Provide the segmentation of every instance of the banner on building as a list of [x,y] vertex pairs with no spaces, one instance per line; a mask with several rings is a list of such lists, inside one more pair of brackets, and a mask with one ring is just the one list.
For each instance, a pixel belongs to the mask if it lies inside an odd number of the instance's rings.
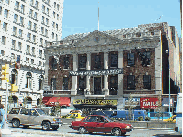
[[158,107],[158,98],[140,98],[140,107],[143,108],[154,109]]
[[123,74],[123,68],[119,69],[114,69],[102,70],[98,70],[92,71],[94,70],[90,71],[89,70],[83,71],[71,71],[68,73],[72,76],[80,76],[87,75],[91,76],[96,75],[106,75],[119,74]]
[[107,100],[103,99],[105,100],[91,99],[74,99],[73,101],[73,105],[85,104],[90,105],[117,105],[117,100]]

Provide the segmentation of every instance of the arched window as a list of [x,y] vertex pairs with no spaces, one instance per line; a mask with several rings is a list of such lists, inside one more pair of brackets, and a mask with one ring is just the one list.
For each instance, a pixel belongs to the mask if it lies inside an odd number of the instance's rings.
[[40,75],[39,78],[39,90],[43,89],[43,79],[44,81],[43,75]]
[[26,88],[27,88],[31,89],[31,85],[32,81],[31,80],[32,76],[31,72],[27,72],[26,77]]
[[13,69],[11,73],[11,84],[19,85],[18,84],[18,73],[16,69]]

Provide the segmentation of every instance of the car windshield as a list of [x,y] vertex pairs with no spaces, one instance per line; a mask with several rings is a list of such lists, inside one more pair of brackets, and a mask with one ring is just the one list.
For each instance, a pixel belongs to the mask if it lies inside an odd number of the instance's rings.
[[41,115],[46,115],[44,111],[40,109],[37,109],[37,112]]
[[109,122],[113,122],[114,121],[105,116],[104,118]]

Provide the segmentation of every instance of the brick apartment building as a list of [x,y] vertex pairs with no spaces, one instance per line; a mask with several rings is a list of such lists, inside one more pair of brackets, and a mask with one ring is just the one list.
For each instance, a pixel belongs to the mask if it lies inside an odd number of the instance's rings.
[[[141,105],[144,99],[155,98],[157,99],[160,94],[162,98],[162,104],[164,111],[168,111],[169,93],[169,89],[171,94],[171,112],[175,106],[176,96],[180,89],[180,80],[179,39],[176,33],[175,27],[170,26],[165,22],[163,23],[159,23],[140,25],[135,28],[128,28],[116,30],[104,31],[95,31],[84,34],[77,34],[71,35],[58,42],[48,42],[47,47],[45,51],[46,55],[45,72],[45,82],[44,86],[45,88],[43,102],[48,106],[53,106],[56,102],[60,102],[61,105],[69,106],[77,109],[81,109],[85,108],[90,109],[106,108],[119,109],[125,109],[127,106],[128,97],[131,94],[136,102],[136,109],[149,109],[149,111],[153,111],[156,106],[151,106],[145,107]],[[169,87],[169,81],[170,83],[170,90]]]

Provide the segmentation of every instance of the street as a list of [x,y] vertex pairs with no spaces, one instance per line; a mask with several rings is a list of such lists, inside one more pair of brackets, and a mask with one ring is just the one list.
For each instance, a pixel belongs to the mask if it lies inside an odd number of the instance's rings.
[[[94,137],[101,136],[106,137],[104,136],[111,137],[113,136],[110,134],[99,133],[85,134],[83,135],[79,134],[79,132],[70,128],[69,129],[69,125],[64,125],[60,127],[57,131],[43,131],[40,126],[39,128],[38,126],[36,127],[32,126],[26,129],[25,130],[22,126],[18,128],[12,128],[10,124],[9,127],[9,128],[12,132],[11,131],[11,135],[4,135],[1,137],[32,137],[30,136],[39,137],[47,137],[66,136],[75,136],[73,137],[85,136],[89,137],[94,136]],[[148,137],[157,136],[157,134],[174,134],[175,136],[176,132],[173,130],[158,130],[140,129],[134,129],[133,131],[126,133],[125,137],[126,136],[135,137]],[[176,137],[178,137],[177,135]]]

